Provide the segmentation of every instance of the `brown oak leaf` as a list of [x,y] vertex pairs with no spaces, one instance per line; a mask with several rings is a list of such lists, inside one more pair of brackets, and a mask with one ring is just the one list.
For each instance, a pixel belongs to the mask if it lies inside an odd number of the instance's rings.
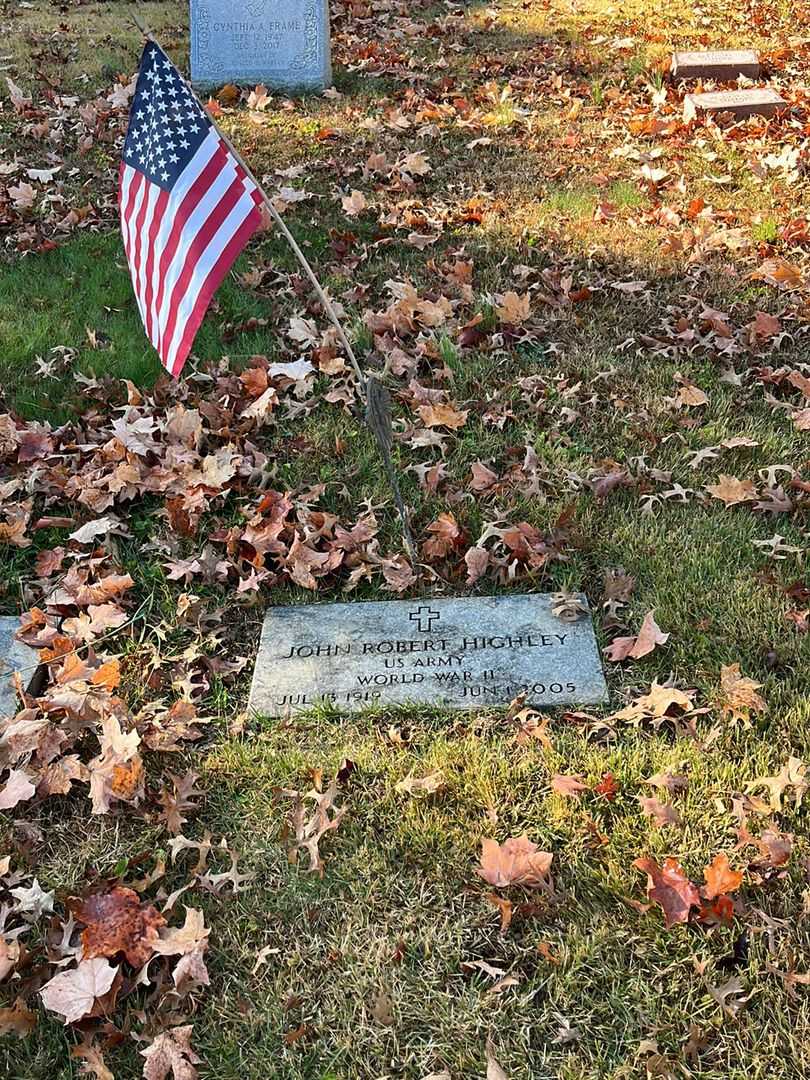
[[432,535],[423,545],[423,552],[427,558],[436,559],[443,559],[453,550],[464,543],[464,534],[452,513],[444,512],[439,515],[437,519],[427,526],[427,532]]
[[419,412],[426,428],[444,426],[453,430],[457,430],[466,424],[468,414],[468,410],[457,410],[450,404],[439,403],[435,404],[420,405]]
[[751,713],[761,713],[768,709],[764,699],[755,692],[763,685],[742,675],[739,663],[722,666],[720,694],[718,701],[722,716],[734,722],[740,720],[746,724],[750,723]]
[[37,1022],[37,1014],[28,1008],[23,998],[17,998],[13,1006],[0,1009],[0,1036],[14,1034],[21,1038],[25,1037],[33,1031]]
[[441,770],[437,770],[421,778],[416,778],[412,774],[396,784],[396,792],[411,795],[432,795],[445,789],[447,785],[445,777]]
[[618,662],[628,659],[638,659],[652,652],[657,646],[665,644],[670,635],[662,631],[655,621],[653,609],[646,614],[638,635],[617,638],[605,650],[606,657],[613,662]]
[[687,922],[692,907],[700,907],[700,896],[697,889],[686,876],[677,860],[671,857],[666,859],[662,867],[655,860],[650,858],[637,858],[632,865],[648,875],[647,890],[648,898],[658,904],[664,912],[665,924],[667,929],[677,924]]

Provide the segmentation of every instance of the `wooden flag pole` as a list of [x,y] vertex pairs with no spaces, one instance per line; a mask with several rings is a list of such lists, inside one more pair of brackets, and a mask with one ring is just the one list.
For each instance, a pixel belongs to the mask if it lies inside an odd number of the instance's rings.
[[[353,367],[366,408],[366,418],[375,436],[386,470],[403,527],[403,539],[412,563],[416,563],[416,553],[407,513],[399,488],[390,453],[392,442],[390,432],[390,399],[383,385],[372,376],[365,376],[330,299],[320,283],[305,255],[264,189],[229,137],[224,133],[207,107],[202,105],[203,110],[220,137],[256,187],[268,212],[290,246],[307,276]],[[146,39],[157,43],[151,31],[136,11],[132,16],[132,20]],[[381,415],[381,410],[387,409],[387,417]]]

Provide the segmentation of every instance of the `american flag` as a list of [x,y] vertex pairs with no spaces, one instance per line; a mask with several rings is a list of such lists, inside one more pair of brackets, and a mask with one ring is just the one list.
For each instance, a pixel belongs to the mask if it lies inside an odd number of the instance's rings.
[[119,173],[119,204],[124,246],[137,302],[147,335],[169,373],[178,377],[208,306],[221,281],[261,221],[261,195],[208,118],[182,76],[156,43],[149,41],[143,52]]

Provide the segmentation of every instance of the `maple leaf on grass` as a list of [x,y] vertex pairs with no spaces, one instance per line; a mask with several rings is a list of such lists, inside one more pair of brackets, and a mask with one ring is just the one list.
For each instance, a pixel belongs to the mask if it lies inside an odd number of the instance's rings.
[[666,929],[669,929],[675,925],[687,922],[691,909],[700,907],[700,896],[697,889],[686,876],[677,860],[669,857],[661,867],[653,858],[637,858],[632,865],[648,875],[647,896],[663,909]]
[[353,189],[349,195],[341,197],[343,211],[349,216],[353,217],[357,216],[367,208],[368,204],[365,194],[361,191]]
[[396,784],[396,792],[411,795],[431,795],[442,791],[448,786],[442,770],[437,770],[421,778],[417,778],[410,774],[404,779]]
[[76,920],[85,926],[81,936],[84,958],[104,957],[111,958],[120,952],[133,967],[141,968],[154,952],[154,943],[158,936],[158,930],[167,922],[151,904],[141,904],[140,898],[132,889],[116,886],[105,893],[91,894],[73,906]]
[[456,431],[467,423],[468,410],[458,410],[450,404],[438,403],[419,406],[419,412],[425,427],[429,428],[443,426]]
[[583,782],[584,778],[580,775],[572,775],[554,774],[551,779],[551,787],[553,791],[565,797],[579,798],[582,793],[589,790],[589,786]]
[[165,1080],[171,1074],[172,1080],[197,1080],[198,1072],[194,1066],[201,1063],[201,1059],[192,1050],[190,1042],[193,1026],[185,1025],[172,1028],[157,1035],[151,1045],[140,1052],[145,1059],[143,1074],[144,1080]]
[[657,646],[665,644],[670,635],[662,631],[655,621],[653,609],[646,614],[638,635],[616,638],[605,650],[606,657],[613,662],[618,662],[628,659],[639,659],[651,653]]
[[705,867],[704,872],[705,885],[702,890],[703,896],[710,900],[736,891],[743,882],[743,873],[731,869],[727,855],[722,852],[717,854],[711,863]]
[[681,817],[677,810],[670,804],[660,802],[657,798],[651,797],[640,797],[639,801],[642,809],[645,814],[652,818],[658,828],[662,828],[668,825],[681,825]]
[[721,474],[717,482],[706,486],[706,491],[715,498],[723,502],[726,507],[732,506],[747,502],[757,500],[757,492],[751,480],[742,480],[726,474]]
[[57,973],[40,991],[40,996],[44,1005],[47,1009],[64,1017],[64,1024],[76,1022],[91,1013],[97,1001],[110,991],[118,973],[118,968],[110,965],[104,958],[83,959],[77,967]]
[[30,800],[36,793],[36,788],[27,774],[22,770],[12,768],[3,787],[0,791],[0,810],[8,810],[16,807],[19,803]]
[[541,851],[525,834],[520,837],[507,839],[502,845],[490,838],[482,839],[481,863],[476,872],[490,884],[498,888],[519,885],[531,888],[551,888],[549,872],[553,858],[553,853]]
[[529,319],[531,312],[531,300],[528,293],[520,295],[513,291],[509,291],[497,298],[499,302],[495,312],[501,323],[512,325],[520,325]]

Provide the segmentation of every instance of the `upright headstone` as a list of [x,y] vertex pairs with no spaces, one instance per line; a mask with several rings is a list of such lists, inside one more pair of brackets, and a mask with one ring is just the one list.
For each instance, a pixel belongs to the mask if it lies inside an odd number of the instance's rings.
[[23,673],[23,681],[27,684],[33,674],[33,670],[36,666],[37,653],[16,639],[15,635],[20,626],[20,619],[15,616],[2,616],[0,620],[0,718],[5,718],[14,714],[18,707],[18,699],[11,681],[15,672],[19,671]]
[[758,79],[760,72],[759,55],[753,50],[718,50],[706,52],[685,51],[675,52],[671,62],[671,69],[674,80],[712,79],[718,81],[734,81],[741,75],[751,79]]
[[267,612],[255,667],[249,706],[254,713],[272,718],[325,702],[344,712],[371,706],[411,703],[465,709],[507,704],[523,692],[534,706],[601,702],[608,696],[586,598],[580,597],[582,617],[571,622],[555,614],[552,598],[544,593],[493,597],[318,604],[272,608]]
[[228,83],[251,85],[262,83],[269,89],[290,92],[323,90],[331,84],[331,62],[328,0],[190,0],[191,56],[191,81],[196,88],[208,89]]

